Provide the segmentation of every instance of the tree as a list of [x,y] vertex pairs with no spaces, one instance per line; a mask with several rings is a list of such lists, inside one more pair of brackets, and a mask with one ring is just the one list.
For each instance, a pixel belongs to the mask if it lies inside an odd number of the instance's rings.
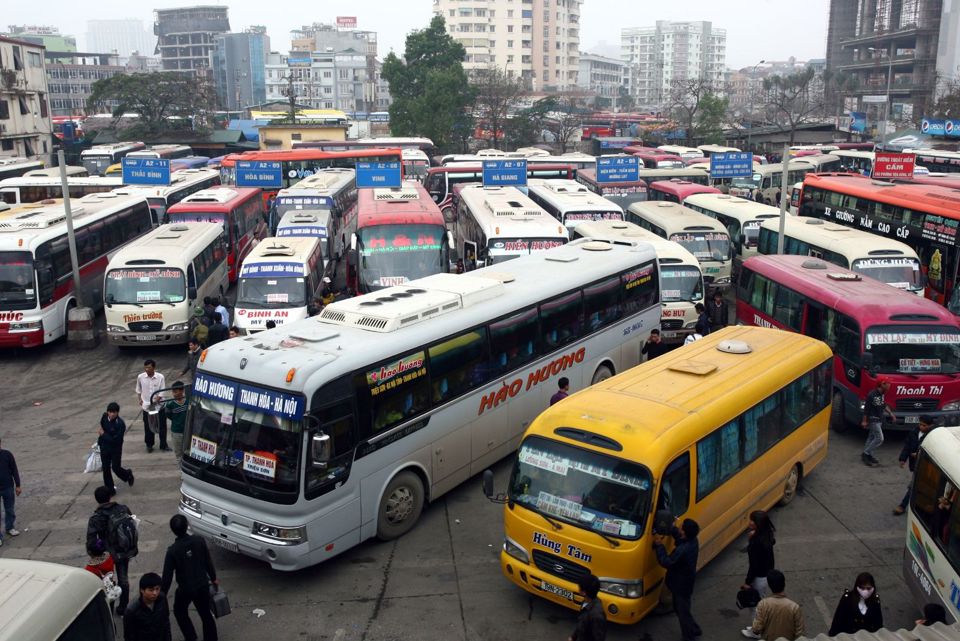
[[193,131],[197,129],[197,119],[214,110],[216,102],[215,95],[209,83],[193,74],[172,72],[121,74],[96,81],[92,86],[88,106],[95,111],[102,111],[105,105],[114,101],[113,115],[118,120],[124,113],[136,113],[139,117],[137,124],[125,131],[125,137],[150,137],[162,133],[184,129],[183,122],[194,122]]
[[523,81],[508,74],[499,67],[493,65],[487,68],[475,71],[471,78],[471,84],[476,93],[475,110],[482,120],[484,129],[490,132],[489,147],[497,147],[497,138],[503,136],[508,116],[516,107],[519,98],[524,90]]
[[506,121],[504,141],[508,148],[517,148],[530,146],[534,144],[543,142],[543,133],[546,128],[546,121],[550,112],[556,109],[556,98],[548,97],[536,101],[529,107],[521,109]]
[[[669,90],[667,104],[668,113],[681,127],[685,132],[686,141],[698,141],[702,136],[699,127],[702,118],[701,111],[706,107],[712,109],[716,109],[716,101],[720,98],[714,94],[712,85],[708,80],[701,78],[684,78],[673,81]],[[705,122],[712,127],[715,114],[709,113]]]
[[711,93],[707,93],[701,98],[696,120],[696,128],[697,140],[701,140],[707,144],[719,144],[723,142],[723,122],[728,110],[729,102],[727,98]]
[[931,115],[940,118],[956,118],[960,113],[960,81],[953,77],[942,77],[938,78],[937,87],[937,98],[931,110]]
[[635,100],[634,96],[630,94],[628,88],[621,86],[618,91],[619,91],[618,104],[621,112],[631,112],[635,106]]
[[432,19],[428,28],[410,33],[406,39],[404,56],[402,60],[392,52],[384,59],[381,76],[388,82],[393,101],[389,109],[391,132],[394,136],[428,136],[442,151],[453,142],[464,140],[464,128],[470,125],[468,110],[475,96],[462,65],[465,54],[465,48],[447,34],[443,17],[438,15]]
[[819,74],[810,66],[805,69],[785,76],[774,75],[764,79],[763,86],[765,93],[764,104],[768,120],[778,126],[781,132],[789,132],[789,145],[793,145],[797,127],[804,124],[820,121],[825,114],[824,93],[825,81],[829,79]]
[[553,136],[553,141],[559,148],[560,153],[565,153],[574,136],[581,128],[583,108],[581,101],[577,96],[569,96],[552,97],[544,100],[553,100],[552,104],[544,105],[552,108],[545,122],[545,129]]

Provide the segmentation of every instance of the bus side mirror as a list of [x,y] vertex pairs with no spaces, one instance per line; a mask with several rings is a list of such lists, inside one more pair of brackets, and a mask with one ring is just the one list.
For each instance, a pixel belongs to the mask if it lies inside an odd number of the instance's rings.
[[311,437],[311,457],[313,467],[322,468],[326,468],[330,460],[331,450],[331,438],[323,432],[319,432]]
[[196,299],[198,294],[197,292],[197,288],[195,287],[189,287],[188,290],[188,298],[191,302],[192,301]]
[[863,368],[872,373],[872,370],[874,366],[874,358],[872,353],[864,351],[861,357],[861,364]]
[[654,519],[653,530],[654,534],[669,535],[672,531],[674,517],[670,509],[660,509],[656,511]]

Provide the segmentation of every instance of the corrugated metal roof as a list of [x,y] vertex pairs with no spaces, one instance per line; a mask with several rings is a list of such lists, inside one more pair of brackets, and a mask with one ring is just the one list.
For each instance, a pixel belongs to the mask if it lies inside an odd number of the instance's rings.
[[893,631],[882,628],[875,633],[868,632],[862,630],[852,635],[844,633],[831,637],[825,634],[820,634],[814,637],[801,637],[796,641],[829,641],[833,640],[840,641],[960,641],[960,624],[946,625],[939,623],[929,626],[918,626],[910,631],[903,629]]

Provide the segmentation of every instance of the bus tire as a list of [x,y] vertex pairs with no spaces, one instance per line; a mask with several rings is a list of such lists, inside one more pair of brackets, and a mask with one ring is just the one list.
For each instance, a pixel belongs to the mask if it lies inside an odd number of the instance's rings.
[[412,529],[416,524],[422,511],[424,502],[424,491],[421,479],[414,473],[410,471],[403,471],[396,475],[387,486],[381,498],[378,512],[377,527],[377,536],[380,540],[387,541],[396,539]]
[[591,381],[591,385],[593,385],[610,378],[614,375],[612,371],[607,365],[600,365],[595,372],[593,376]]
[[801,477],[800,465],[797,462],[791,469],[784,482],[784,489],[783,494],[777,505],[783,506],[788,505],[796,496]]
[[64,329],[62,338],[64,343],[69,343],[69,318],[71,310],[77,307],[77,303],[75,299],[69,302],[66,309],[63,321],[63,327]]
[[836,391],[833,396],[831,407],[830,422],[830,426],[833,431],[840,432],[845,431],[846,427],[846,422],[844,408],[844,400],[842,394]]

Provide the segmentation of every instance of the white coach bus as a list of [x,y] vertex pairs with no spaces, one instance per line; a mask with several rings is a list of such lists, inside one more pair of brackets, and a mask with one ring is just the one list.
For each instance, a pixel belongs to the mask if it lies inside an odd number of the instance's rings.
[[584,185],[574,180],[562,179],[528,179],[528,195],[533,201],[559,221],[570,231],[580,223],[587,221],[600,221],[604,220],[623,221],[624,217],[622,207],[591,191]]
[[370,538],[393,539],[412,529],[425,505],[514,450],[527,426],[547,405],[561,375],[577,390],[638,364],[641,346],[660,319],[658,269],[655,251],[645,243],[621,245],[580,240],[573,244],[461,275],[442,273],[329,305],[317,317],[215,345],[204,352],[194,385],[190,418],[186,429],[180,509],[197,532],[223,548],[268,562],[274,569],[293,570],[322,562]]

